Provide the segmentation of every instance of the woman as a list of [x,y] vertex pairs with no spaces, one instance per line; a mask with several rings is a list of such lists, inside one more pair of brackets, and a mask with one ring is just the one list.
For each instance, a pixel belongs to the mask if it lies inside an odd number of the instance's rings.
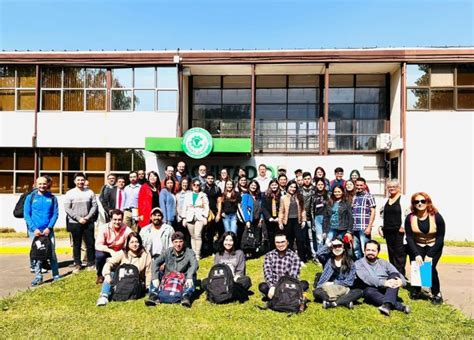
[[350,175],[348,180],[353,182],[354,184],[356,180],[361,177],[360,172],[356,169],[355,169],[350,172]]
[[303,196],[298,192],[297,183],[294,181],[290,181],[287,187],[287,193],[281,199],[279,213],[279,227],[287,236],[290,249],[293,249],[294,240],[296,240],[298,256],[302,262],[306,262],[309,256],[307,247],[308,241],[308,235],[306,227],[306,212],[304,208]]
[[319,166],[315,168],[314,175],[314,182],[315,184],[318,179],[322,179],[324,181],[325,185],[326,191],[329,192],[330,186],[330,181],[326,178],[326,174],[325,169]]
[[[251,281],[250,277],[246,276],[246,260],[245,255],[242,250],[236,250],[237,237],[235,233],[228,231],[226,231],[221,237],[219,241],[219,249],[214,258],[214,265],[219,264],[225,264],[229,266],[232,271],[234,280],[234,290],[233,295],[236,300],[242,302],[248,299],[248,291],[251,286]],[[207,290],[208,280],[207,278],[202,281],[202,288]]]
[[403,224],[407,215],[410,213],[410,206],[408,200],[400,193],[400,185],[397,180],[392,180],[387,183],[388,196],[381,205],[380,213],[383,223],[383,225],[379,227],[379,235],[386,239],[389,260],[401,274],[405,276],[406,257],[407,255],[404,239],[405,231]]
[[[406,237],[411,253],[411,261],[415,261],[420,265],[424,262],[432,262],[432,284],[431,291],[432,295],[431,302],[437,305],[444,303],[440,290],[440,283],[436,266],[442,254],[444,244],[445,228],[445,223],[443,218],[433,204],[429,194],[422,192],[418,192],[411,196],[411,213],[405,218],[405,227]],[[422,287],[417,287],[410,293],[410,297],[414,299],[418,298]]]
[[323,232],[323,225],[324,217],[326,213],[329,199],[328,194],[326,187],[326,184],[323,178],[318,178],[315,183],[315,193],[314,198],[312,202],[312,215],[314,218],[314,223],[315,239],[313,236],[313,247],[315,251],[320,250],[324,243]]
[[191,237],[191,246],[196,255],[197,260],[200,260],[202,241],[202,232],[203,228],[207,223],[209,212],[209,202],[206,194],[201,191],[201,183],[199,179],[194,179],[192,182],[192,191],[187,193],[186,194],[184,200],[182,225],[188,229]]
[[265,224],[266,238],[268,241],[267,249],[270,250],[274,249],[275,247],[274,241],[276,232],[279,228],[278,219],[280,203],[281,195],[278,182],[276,179],[272,179],[269,183],[268,188],[263,198],[262,209],[262,213],[265,220]]
[[108,303],[111,292],[113,278],[115,274],[114,270],[116,270],[121,264],[130,264],[136,266],[139,272],[140,281],[143,285],[143,296],[145,292],[145,288],[149,288],[151,280],[151,264],[152,262],[151,255],[144,249],[142,240],[139,234],[135,232],[131,232],[127,238],[124,250],[116,253],[110,258],[109,258],[104,266],[102,271],[104,278],[101,292],[96,304],[98,306],[103,306]]
[[[259,242],[261,239],[261,228],[263,223],[263,219],[261,217],[262,206],[260,189],[260,185],[256,180],[252,180],[248,187],[248,192],[241,194],[241,206],[244,217],[245,223],[245,228],[244,232],[251,233],[254,235],[256,242]],[[250,245],[245,243],[245,237],[243,234],[242,239],[242,243],[241,245],[244,250],[249,256],[253,256],[258,250],[258,245],[256,244]],[[252,247],[255,245],[256,247]]]
[[339,236],[331,242],[329,246],[325,246],[318,251],[317,258],[330,257],[325,263],[323,271],[319,278],[317,273],[315,281],[317,281],[316,288],[313,292],[315,300],[323,303],[323,308],[330,308],[340,306],[344,306],[350,309],[353,309],[353,303],[363,295],[362,289],[352,289],[356,275],[356,269],[349,252],[349,244],[345,244]]
[[176,186],[176,180],[172,177],[167,177],[164,182],[165,186],[161,191],[159,197],[159,205],[163,213],[163,222],[170,225],[174,225],[175,218],[176,214],[176,198],[173,192]]
[[229,179],[224,183],[225,185],[222,196],[218,202],[218,213],[216,217],[217,222],[221,217],[223,223],[225,232],[232,232],[237,235],[237,217],[236,217],[238,206],[241,200],[241,196],[235,192],[234,188],[234,184],[232,180]]
[[159,206],[159,202],[160,182],[158,173],[154,171],[150,171],[147,180],[140,188],[138,196],[138,224],[140,228],[142,228],[150,223],[150,214],[152,209]]
[[228,174],[228,170],[225,168],[224,168],[220,171],[220,175],[219,178],[216,182],[216,185],[220,188],[221,192],[224,192],[225,190],[225,185],[228,180],[230,180],[230,178]]
[[352,212],[352,205],[345,200],[343,188],[340,186],[335,186],[331,195],[323,222],[323,229],[325,234],[327,235],[326,240],[326,245],[330,245],[330,242],[336,237],[344,238],[346,235],[349,240],[352,240],[353,217]]
[[346,181],[345,185],[346,201],[352,204],[353,198],[355,195],[355,186],[353,181],[349,180],[350,181]]
[[241,194],[246,193],[248,190],[248,182],[246,177],[244,176],[238,178],[237,185],[235,189],[235,191]]

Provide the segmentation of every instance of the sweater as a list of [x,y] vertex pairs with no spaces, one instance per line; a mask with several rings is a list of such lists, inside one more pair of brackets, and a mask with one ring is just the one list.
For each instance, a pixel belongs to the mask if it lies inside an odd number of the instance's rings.
[[374,263],[369,263],[365,257],[364,257],[355,262],[356,274],[359,279],[369,286],[376,287],[384,287],[385,282],[390,274],[396,273],[402,281],[404,286],[406,285],[406,281],[404,276],[400,274],[394,266],[389,262],[383,259],[377,258]]
[[193,277],[197,272],[199,266],[194,252],[192,249],[188,248],[183,249],[181,253],[177,254],[173,248],[168,248],[157,258],[153,261],[152,270],[152,281],[159,278],[160,265],[165,264],[165,275],[171,272],[178,272],[186,274],[186,279],[193,279]]
[[232,271],[234,276],[244,276],[246,271],[245,255],[242,250],[237,250],[229,254],[226,250],[222,255],[217,252],[214,259],[214,264],[225,264],[230,267]]
[[67,215],[68,222],[73,223],[78,223],[81,218],[85,218],[89,221],[96,212],[98,207],[95,195],[93,191],[89,189],[80,190],[78,187],[72,189],[67,192],[64,199],[64,203],[65,211]]
[[163,213],[163,221],[166,223],[170,223],[170,224],[174,222],[176,214],[176,199],[174,195],[166,189],[162,189],[160,193],[159,200],[159,204],[161,209]]
[[37,229],[41,232],[48,228],[52,229],[57,221],[58,215],[58,203],[56,197],[48,191],[42,194],[38,191],[35,191],[30,194],[27,197],[24,204],[24,216],[28,229],[32,234]]
[[111,271],[113,271],[122,264],[130,264],[134,265],[138,268],[140,275],[141,281],[145,282],[147,289],[150,285],[151,279],[151,264],[152,262],[150,254],[147,251],[143,250],[140,254],[136,255],[131,251],[126,252],[122,251],[118,252],[111,257],[107,259],[107,261],[103,268],[102,272],[103,276],[110,275]]

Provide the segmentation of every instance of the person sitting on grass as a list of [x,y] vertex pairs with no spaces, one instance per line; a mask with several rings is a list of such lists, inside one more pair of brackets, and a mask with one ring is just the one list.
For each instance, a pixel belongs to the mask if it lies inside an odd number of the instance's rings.
[[140,282],[143,287],[143,292],[150,287],[151,277],[151,266],[152,260],[150,254],[144,249],[142,240],[139,234],[135,232],[131,232],[127,237],[124,251],[115,252],[112,257],[108,259],[103,268],[102,273],[104,276],[104,283],[103,281],[101,292],[96,304],[98,306],[104,306],[109,302],[109,298],[112,292],[112,284],[114,276],[117,275],[115,271],[121,264],[131,264],[138,268]]
[[[284,276],[288,276],[299,279],[301,264],[301,260],[295,252],[288,248],[289,244],[286,235],[279,231],[275,236],[275,249],[266,254],[264,260],[264,276],[265,282],[259,283],[259,291],[263,294],[265,298],[272,299],[274,295],[276,285],[280,278]],[[309,286],[308,281],[300,281],[300,284],[303,291],[307,290]]]
[[[187,307],[191,307],[191,297],[195,290],[195,285],[196,275],[198,268],[198,261],[196,260],[196,256],[193,250],[185,247],[184,238],[184,234],[181,232],[175,232],[172,236],[172,240],[173,246],[162,252],[160,256],[153,261],[152,270],[152,280],[149,298],[144,302],[148,306],[154,306],[160,303],[160,291],[168,287],[159,285],[161,280],[171,273],[184,273],[185,279],[184,290],[180,299],[181,305]],[[163,263],[165,265],[163,274],[162,267]]]
[[95,244],[95,251],[97,275],[96,284],[100,284],[104,282],[104,277],[102,271],[107,259],[119,252],[123,249],[128,236],[132,231],[128,226],[123,223],[123,216],[124,214],[121,210],[113,209],[110,214],[111,218],[110,222],[101,226],[99,230]]
[[[218,253],[215,254],[214,265],[219,264],[225,264],[229,266],[232,271],[234,280],[233,290],[233,297],[237,300],[242,302],[248,299],[248,291],[251,286],[251,281],[250,277],[246,276],[246,257],[242,250],[236,250],[235,246],[237,242],[237,237],[235,233],[231,231],[226,231],[221,237],[219,241],[219,248]],[[207,290],[208,278],[202,279],[201,287],[205,290]]]
[[389,316],[392,309],[394,309],[409,314],[411,310],[410,306],[402,304],[397,300],[399,287],[406,285],[406,281],[403,275],[399,273],[391,263],[378,257],[380,250],[380,244],[374,240],[369,240],[365,246],[365,256],[355,262],[356,274],[360,280],[364,289],[363,294],[365,301],[378,307],[380,313]]
[[315,283],[316,288],[313,293],[316,302],[323,302],[323,308],[330,308],[340,306],[344,306],[350,309],[353,309],[353,303],[363,295],[362,289],[352,289],[356,275],[355,266],[348,251],[350,246],[348,243],[344,243],[342,237],[338,237],[331,241],[330,246],[324,246],[318,252],[318,256],[329,256],[328,260],[325,264],[321,275],[316,274]]

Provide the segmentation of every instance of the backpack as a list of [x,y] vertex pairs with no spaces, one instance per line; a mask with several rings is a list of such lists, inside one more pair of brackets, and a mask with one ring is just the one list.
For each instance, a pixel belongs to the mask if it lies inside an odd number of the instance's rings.
[[289,276],[284,276],[280,278],[275,287],[275,292],[273,297],[268,303],[268,308],[278,312],[297,313],[302,312],[306,308],[306,304],[302,289],[299,280]]
[[24,204],[26,199],[30,194],[34,195],[35,189],[28,192],[22,194],[18,200],[14,208],[13,213],[14,217],[17,218],[24,218]]
[[138,268],[134,265],[124,263],[119,266],[115,272],[112,285],[113,285],[113,289],[112,298],[113,301],[125,301],[133,299],[138,299],[142,297],[144,292],[143,286],[140,281],[139,272]]
[[31,246],[30,255],[30,259],[33,260],[41,261],[45,261],[50,258],[51,258],[51,244],[50,240],[48,236],[35,236],[32,242]]
[[231,269],[228,265],[224,264],[216,264],[211,268],[208,276],[207,293],[207,299],[212,302],[217,304],[231,301],[233,299],[234,283],[233,274]]
[[241,247],[242,251],[246,254],[251,253],[256,253],[259,246],[260,246],[261,236],[261,231],[259,227],[257,226],[251,225],[248,229],[246,226],[242,235],[241,243]]
[[184,291],[185,276],[184,273],[176,272],[171,272],[164,275],[161,281],[159,288],[158,297],[161,303],[167,303],[171,304],[180,302],[182,298]]

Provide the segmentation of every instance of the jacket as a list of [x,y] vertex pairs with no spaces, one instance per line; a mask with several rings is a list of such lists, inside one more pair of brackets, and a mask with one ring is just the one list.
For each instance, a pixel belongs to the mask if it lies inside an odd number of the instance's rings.
[[[354,222],[352,212],[352,208],[351,204],[345,201],[340,201],[338,213],[339,213],[339,226],[338,230],[345,230],[348,232],[352,233],[353,225]],[[323,219],[323,232],[328,233],[330,226],[330,221],[332,213],[332,205],[328,204],[326,212]]]
[[130,264],[134,265],[138,268],[140,275],[140,279],[145,282],[147,289],[150,285],[151,279],[151,266],[152,262],[151,255],[144,249],[139,255],[135,255],[130,251],[127,252],[121,251],[108,258],[106,263],[103,268],[102,273],[105,276],[110,275],[111,271],[115,270],[119,266],[122,264]]
[[303,185],[300,189],[300,193],[302,194],[304,202],[304,206],[308,220],[312,218],[312,207],[315,194],[315,189],[312,185],[308,188],[304,187]]
[[318,216],[322,215],[323,217],[327,212],[328,203],[327,199],[325,199],[323,195],[319,193],[315,193],[314,197],[312,201],[312,208],[311,206],[312,213],[312,217]]
[[173,248],[169,248],[160,255],[160,256],[153,261],[152,270],[152,280],[156,280],[159,276],[160,267],[164,262],[165,266],[165,275],[169,273],[174,271],[186,274],[186,279],[193,279],[198,269],[198,263],[195,254],[193,250],[189,248],[185,248],[180,254],[176,254]]
[[[171,247],[172,246],[172,242],[171,238],[174,232],[174,230],[172,226],[168,224],[163,224],[158,231],[160,236],[161,246],[162,251]],[[143,243],[143,247],[153,256],[158,255],[153,253],[153,245],[152,228],[154,228],[152,224],[150,224],[145,227],[141,229],[140,234]]]
[[244,217],[245,222],[252,222],[257,219],[261,218],[261,202],[260,198],[254,199],[252,195],[248,193],[245,193],[241,195],[241,206]]
[[170,192],[166,189],[162,189],[160,192],[159,200],[159,204],[161,209],[163,213],[163,221],[170,224],[174,222],[176,214],[176,197]]
[[56,197],[48,191],[41,195],[38,191],[34,191],[27,196],[24,203],[24,216],[28,229],[32,233],[37,229],[41,232],[48,228],[53,229],[54,226],[58,218],[58,203]]
[[278,218],[281,199],[281,197],[277,197],[276,200],[276,216],[272,216],[272,197],[268,197],[267,195],[263,196],[262,209],[262,213],[266,221],[267,221],[271,218]]
[[[288,222],[288,218],[290,203],[291,195],[287,194],[287,195],[282,196],[280,204],[279,214],[278,218],[280,226],[281,225],[286,225]],[[298,223],[306,222],[307,220],[307,215],[303,205],[303,207],[300,206],[299,200],[295,197],[298,210]]]
[[187,223],[194,223],[195,221],[199,221],[206,225],[209,213],[209,204],[208,199],[206,194],[202,192],[199,192],[195,204],[193,204],[193,193],[194,192],[190,191],[186,193],[184,200],[183,212],[183,216]]
[[[152,199],[153,195],[151,187],[146,183],[141,185],[138,196],[138,217],[143,216],[143,220],[139,219],[137,224],[142,228],[150,223],[150,216],[152,208]],[[159,189],[156,189],[158,193],[159,193]]]

